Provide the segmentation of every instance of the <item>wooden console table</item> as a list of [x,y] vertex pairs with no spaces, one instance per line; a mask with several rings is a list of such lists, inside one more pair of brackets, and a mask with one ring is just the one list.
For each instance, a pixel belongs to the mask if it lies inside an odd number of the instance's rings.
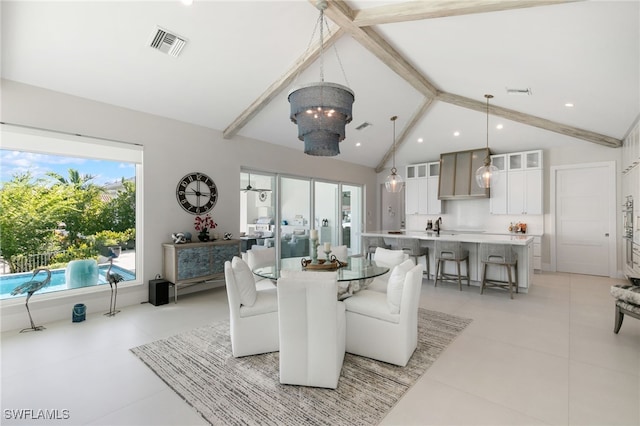
[[181,244],[163,243],[163,262],[164,278],[174,286],[175,303],[177,303],[177,295],[178,285],[200,282],[224,278],[224,261],[231,261],[234,256],[240,256],[240,240],[233,240],[219,240],[208,242],[202,242]]

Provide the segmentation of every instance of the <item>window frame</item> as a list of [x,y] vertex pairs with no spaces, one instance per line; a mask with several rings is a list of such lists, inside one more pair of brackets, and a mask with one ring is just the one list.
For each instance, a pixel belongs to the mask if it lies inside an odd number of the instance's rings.
[[[99,138],[16,125],[1,123],[0,130],[0,135],[2,142],[0,148],[7,150],[93,159],[133,163],[135,167],[136,205],[136,239],[135,280],[121,282],[120,287],[132,287],[142,285],[144,273],[143,268],[144,251],[143,218],[143,195],[144,191],[143,180],[143,146],[138,144]],[[109,290],[108,286],[98,286],[84,287],[46,293],[38,294],[38,300],[48,300],[63,299],[87,294],[91,294]],[[24,304],[24,298],[7,298],[0,301],[2,307]]]

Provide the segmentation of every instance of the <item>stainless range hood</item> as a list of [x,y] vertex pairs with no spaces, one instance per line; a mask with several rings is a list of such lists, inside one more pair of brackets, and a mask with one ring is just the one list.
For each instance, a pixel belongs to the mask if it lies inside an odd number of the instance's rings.
[[471,150],[447,153],[440,154],[440,169],[438,198],[441,200],[453,200],[487,198],[490,196],[490,190],[477,186],[475,179],[475,171],[484,164],[484,160],[489,153],[489,148],[480,148]]

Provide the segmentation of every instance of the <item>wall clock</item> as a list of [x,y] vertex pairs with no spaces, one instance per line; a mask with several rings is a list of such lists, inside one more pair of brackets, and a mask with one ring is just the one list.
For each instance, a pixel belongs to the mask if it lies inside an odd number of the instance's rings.
[[267,193],[265,191],[261,191],[260,193],[259,191],[259,200],[265,202],[267,198]]
[[205,174],[197,172],[193,172],[186,175],[179,181],[176,190],[176,194],[178,202],[183,209],[192,214],[199,214],[208,212],[215,206],[218,196],[218,190],[213,180]]

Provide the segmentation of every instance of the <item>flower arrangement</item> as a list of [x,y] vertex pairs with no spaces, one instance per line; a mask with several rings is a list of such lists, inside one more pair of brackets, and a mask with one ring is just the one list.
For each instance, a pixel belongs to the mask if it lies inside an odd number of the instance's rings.
[[[209,229],[214,229],[217,225],[209,213],[204,216],[195,216],[194,226],[196,231],[199,231],[199,239],[202,241],[208,241],[208,233]],[[206,239],[202,238],[206,237]]]

